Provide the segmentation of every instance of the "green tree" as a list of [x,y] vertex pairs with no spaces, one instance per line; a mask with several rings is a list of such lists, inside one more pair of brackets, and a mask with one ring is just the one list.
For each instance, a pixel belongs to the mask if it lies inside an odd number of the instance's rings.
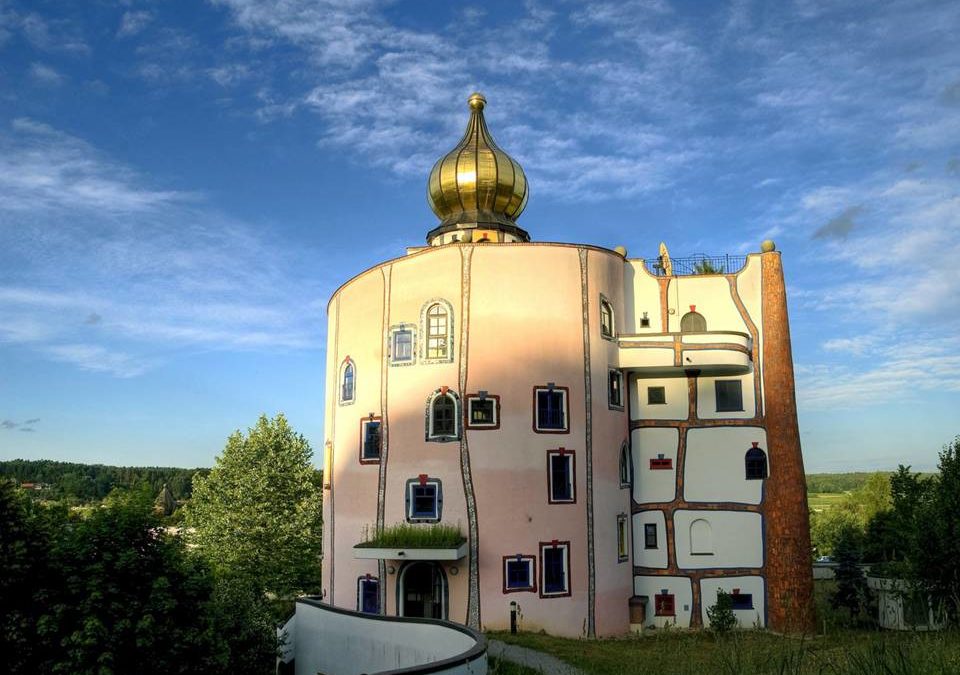
[[960,435],[952,443],[944,447],[940,454],[938,463],[939,475],[931,480],[929,499],[922,501],[918,507],[914,507],[915,518],[923,525],[918,533],[915,551],[915,574],[936,600],[946,603],[945,609],[954,621],[960,620]]
[[192,539],[220,577],[235,577],[257,583],[262,590],[285,599],[299,592],[315,591],[319,587],[322,515],[322,487],[319,474],[311,463],[312,451],[304,437],[294,432],[283,414],[271,420],[264,416],[245,434],[238,431],[230,436],[222,454],[208,476],[195,478],[192,497],[186,508],[186,522],[193,531]]
[[861,549],[862,543],[862,535],[856,527],[847,527],[841,530],[835,545],[834,555],[837,566],[834,571],[836,582],[836,588],[831,598],[831,604],[835,609],[842,608],[849,610],[851,619],[858,618],[868,599],[866,581],[861,565],[862,561]]
[[718,589],[716,603],[710,607],[706,611],[711,630],[718,634],[724,634],[730,632],[737,624],[737,620],[733,610],[733,601],[731,595],[727,593],[722,589]]

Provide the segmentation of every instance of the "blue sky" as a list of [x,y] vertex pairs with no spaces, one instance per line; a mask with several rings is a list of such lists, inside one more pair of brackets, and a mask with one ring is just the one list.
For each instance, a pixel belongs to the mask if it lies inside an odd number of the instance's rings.
[[210,465],[231,431],[282,409],[318,452],[323,444],[323,377],[326,300],[340,282],[422,240],[436,221],[424,200],[431,163],[457,141],[467,120],[466,96],[478,88],[488,96],[487,120],[498,142],[524,165],[532,187],[529,205],[519,222],[536,239],[628,246],[631,256],[653,255],[662,239],[676,255],[744,253],[771,236],[783,252],[788,279],[803,443],[808,471],[934,467],[938,449],[960,432],[960,8],[957,2],[620,2],[259,1],[74,3],[0,0],[0,458],[37,457],[120,464]]

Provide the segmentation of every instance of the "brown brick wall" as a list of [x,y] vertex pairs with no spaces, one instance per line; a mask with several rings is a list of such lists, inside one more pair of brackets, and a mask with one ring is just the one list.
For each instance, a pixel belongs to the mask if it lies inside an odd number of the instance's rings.
[[768,626],[775,631],[795,633],[814,632],[813,586],[808,507],[806,499],[805,479],[797,419],[794,374],[785,289],[780,252],[769,252],[762,255],[762,358],[763,368],[762,379],[766,402],[766,423],[770,473],[766,486],[765,506],[766,572],[768,603]]

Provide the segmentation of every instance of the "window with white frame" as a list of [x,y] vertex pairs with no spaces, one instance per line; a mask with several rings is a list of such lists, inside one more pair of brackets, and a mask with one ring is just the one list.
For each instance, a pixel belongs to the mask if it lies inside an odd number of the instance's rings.
[[540,597],[554,597],[567,596],[571,595],[570,580],[570,567],[569,542],[540,542],[541,573],[540,578]]
[[608,339],[613,339],[615,336],[615,330],[614,315],[612,306],[607,299],[601,296],[600,303],[600,322],[601,336]]
[[622,374],[619,369],[611,368],[608,371],[608,403],[611,408],[623,409],[623,379]]
[[391,328],[390,355],[391,363],[399,365],[414,363],[415,359],[415,335],[413,326],[402,324]]
[[426,427],[426,440],[443,442],[456,440],[460,439],[460,410],[458,396],[445,387],[435,391],[428,400]]
[[421,474],[418,478],[408,480],[406,487],[406,513],[408,522],[439,522],[442,517],[442,485],[440,479],[433,479]]
[[353,403],[355,396],[355,387],[356,369],[354,363],[348,356],[344,361],[341,367],[340,386],[340,395],[339,399],[341,404],[346,404]]
[[628,529],[628,517],[626,513],[622,513],[617,516],[617,540],[618,562],[623,562],[627,560],[629,556]]
[[379,579],[370,575],[367,575],[362,577],[358,578],[357,597],[357,611],[370,614],[380,614],[380,604]]
[[658,542],[657,523],[644,523],[644,549],[658,549]]
[[513,556],[505,556],[503,560],[504,564],[503,575],[503,593],[531,591],[536,591],[535,576],[535,556],[517,554]]
[[379,462],[381,454],[381,418],[371,415],[361,420],[361,436],[360,459],[361,463],[372,463]]
[[421,310],[421,356],[424,363],[436,363],[451,362],[453,358],[453,312],[451,304],[442,298],[434,298],[424,304]]
[[575,481],[575,455],[573,451],[562,448],[555,450],[548,450],[547,455],[548,481],[548,503],[572,503],[576,502]]
[[545,387],[535,387],[534,392],[534,431],[541,433],[569,433],[568,406],[568,389],[549,384]]
[[466,427],[472,429],[494,429],[499,428],[499,396],[487,394],[484,390],[476,394],[467,395]]

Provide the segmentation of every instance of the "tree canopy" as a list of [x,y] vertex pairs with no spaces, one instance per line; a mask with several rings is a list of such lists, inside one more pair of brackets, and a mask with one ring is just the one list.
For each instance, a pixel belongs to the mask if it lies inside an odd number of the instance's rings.
[[279,414],[274,418],[260,417],[256,425],[245,434],[238,431],[231,435],[209,476],[195,479],[192,498],[186,509],[186,519],[191,539],[219,575],[255,581],[265,591],[282,598],[319,588],[322,515],[322,488],[320,473],[311,464],[312,452],[306,438],[294,432],[283,415]]

